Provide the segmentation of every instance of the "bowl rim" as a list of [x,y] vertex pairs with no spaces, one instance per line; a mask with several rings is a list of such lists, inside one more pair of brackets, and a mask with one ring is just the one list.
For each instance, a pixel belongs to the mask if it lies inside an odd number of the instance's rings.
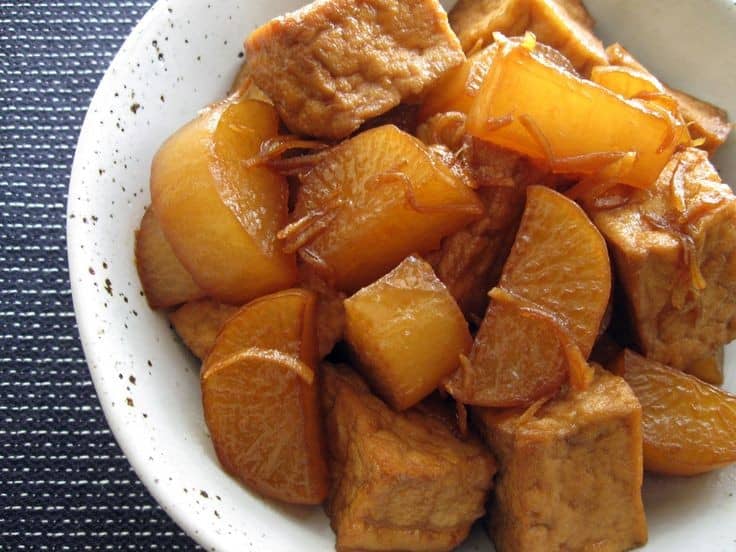
[[166,8],[166,2],[156,0],[132,29],[110,61],[89,103],[76,145],[69,182],[69,190],[66,209],[66,237],[69,278],[76,323],[84,356],[104,417],[113,437],[138,478],[161,508],[189,538],[206,548],[215,549],[219,543],[210,540],[205,532],[199,531],[198,517],[194,516],[184,507],[180,507],[174,490],[164,485],[155,485],[142,455],[134,453],[133,433],[122,430],[119,415],[113,409],[110,402],[101,400],[100,391],[103,387],[101,373],[95,361],[99,353],[94,337],[93,317],[81,314],[88,310],[83,299],[84,291],[82,281],[73,276],[83,271],[81,256],[70,244],[78,243],[82,233],[82,228],[69,222],[75,200],[72,193],[75,183],[81,180],[83,169],[81,155],[92,147],[94,134],[93,107],[101,101],[101,91],[110,86],[115,68],[127,57],[150,27],[156,24]]

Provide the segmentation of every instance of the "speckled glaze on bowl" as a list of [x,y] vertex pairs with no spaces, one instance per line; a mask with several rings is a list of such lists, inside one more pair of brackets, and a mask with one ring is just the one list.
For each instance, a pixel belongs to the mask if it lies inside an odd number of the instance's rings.
[[[68,231],[70,274],[77,319],[92,378],[111,429],[141,480],[177,523],[208,550],[307,551],[332,550],[335,541],[322,510],[287,507],[255,497],[220,470],[209,439],[201,411],[197,365],[173,334],[164,316],[150,311],[144,300],[133,262],[133,233],[149,200],[148,181],[151,158],[161,142],[205,105],[223,96],[242,59],[242,37],[266,20],[306,2],[296,0],[201,0],[187,2],[160,0],[134,30],[111,65],[92,102],[80,136],[69,190]],[[736,5],[727,0],[587,0],[605,42],[620,41],[666,81],[728,108],[736,116]],[[736,550],[736,468],[694,478],[646,478],[645,497],[650,529],[649,551]],[[736,145],[733,138],[716,159],[726,181],[736,182]],[[462,550],[489,550],[488,538],[478,528]],[[736,348],[727,350],[728,388],[736,390]]]

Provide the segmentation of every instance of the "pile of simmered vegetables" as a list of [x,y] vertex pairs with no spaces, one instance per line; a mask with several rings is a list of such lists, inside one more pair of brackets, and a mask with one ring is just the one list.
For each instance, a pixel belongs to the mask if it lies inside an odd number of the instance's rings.
[[180,337],[202,362],[201,381],[205,417],[219,460],[228,472],[262,496],[299,504],[325,504],[340,550],[448,550],[458,545],[487,510],[489,532],[498,550],[623,550],[646,543],[647,532],[641,496],[643,469],[674,475],[695,475],[736,461],[736,397],[723,391],[723,346],[736,337],[736,199],[708,160],[731,130],[724,111],[663,85],[618,44],[606,49],[592,33],[593,21],[579,0],[460,0],[448,16],[436,0],[320,0],[257,29],[246,41],[247,60],[229,97],[212,105],[168,139],[155,156],[151,174],[151,202],[136,237],[136,260],[150,307],[165,310]]

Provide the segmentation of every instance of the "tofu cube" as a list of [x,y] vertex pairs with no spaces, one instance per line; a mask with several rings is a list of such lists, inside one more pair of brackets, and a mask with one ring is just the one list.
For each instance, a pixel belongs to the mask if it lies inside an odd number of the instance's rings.
[[460,441],[442,420],[414,411],[397,413],[368,391],[367,387],[355,373],[344,367],[325,365],[322,371],[323,383],[322,388],[330,455],[331,490],[327,505],[327,512],[336,535],[338,550],[373,550],[438,551],[451,550],[466,538],[473,522],[484,514],[484,507],[495,469],[494,461],[487,449],[477,440]]
[[457,34],[463,47],[466,52],[493,42],[493,32],[500,32],[508,36],[521,35],[526,31],[533,31],[539,41],[557,49],[568,58],[575,68],[584,76],[588,76],[592,67],[599,65],[608,65],[607,57],[602,42],[591,32],[595,23],[580,0],[459,0],[449,15],[450,24]]
[[429,264],[417,257],[410,256],[383,278],[364,288],[345,301],[346,321],[346,339],[358,357],[361,371],[385,401],[398,410],[402,410],[415,405],[438,387],[442,380],[459,367],[459,354],[467,354],[473,344],[466,320],[447,288],[437,277]]
[[728,113],[723,109],[679,90],[670,88],[667,92],[676,99],[681,114],[688,124],[688,128],[693,139],[701,139],[705,141],[700,147],[712,155],[726,142],[733,128],[732,124],[729,120]]
[[437,0],[361,0],[318,0],[295,12],[275,19],[253,32],[246,42],[247,66],[255,82],[273,101],[283,120],[292,132],[334,139],[344,138],[359,128],[363,122],[387,112],[405,99],[418,96],[448,70],[466,60],[457,38],[448,24],[447,15]]
[[615,267],[626,296],[640,347],[647,357],[680,370],[697,371],[702,362],[717,355],[722,346],[736,338],[736,198],[728,185],[722,183],[705,152],[693,147],[675,154],[652,187],[639,191],[623,206],[595,211],[590,214],[612,250]]
[[214,345],[217,336],[227,320],[237,311],[238,307],[227,305],[208,299],[187,302],[169,315],[169,319],[175,330],[183,342],[198,359],[204,360]]
[[586,391],[570,392],[567,397],[553,400],[534,413],[478,409],[473,412],[474,419],[499,462],[499,472],[495,485],[495,495],[489,511],[489,528],[498,552],[512,551],[587,550],[619,552],[647,542],[647,530],[641,494],[643,476],[641,406],[624,380],[598,368],[591,386]]

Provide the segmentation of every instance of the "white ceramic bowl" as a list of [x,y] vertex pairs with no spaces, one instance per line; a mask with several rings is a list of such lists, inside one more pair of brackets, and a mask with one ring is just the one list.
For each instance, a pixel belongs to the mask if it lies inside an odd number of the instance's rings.
[[[162,141],[204,106],[224,95],[239,65],[242,39],[258,25],[305,2],[298,0],[199,0],[187,2],[160,0],[140,22],[113,61],[93,99],[80,136],[71,179],[68,208],[68,242],[71,283],[80,334],[96,390],[112,431],[142,481],[162,506],[186,532],[209,550],[333,550],[334,537],[321,510],[286,507],[254,496],[220,470],[203,422],[196,363],[175,338],[165,318],[147,308],[133,263],[133,233],[149,200],[148,181],[151,158]],[[599,23],[599,33],[606,42],[620,41],[665,81],[720,104],[736,116],[736,5],[727,0],[587,0]],[[736,468],[690,479],[646,478],[645,497],[650,529],[649,551],[736,550]],[[736,144],[733,139],[717,158],[725,180],[736,183]],[[476,529],[465,550],[488,550],[487,538]],[[736,391],[736,349],[728,350],[729,388]]]

